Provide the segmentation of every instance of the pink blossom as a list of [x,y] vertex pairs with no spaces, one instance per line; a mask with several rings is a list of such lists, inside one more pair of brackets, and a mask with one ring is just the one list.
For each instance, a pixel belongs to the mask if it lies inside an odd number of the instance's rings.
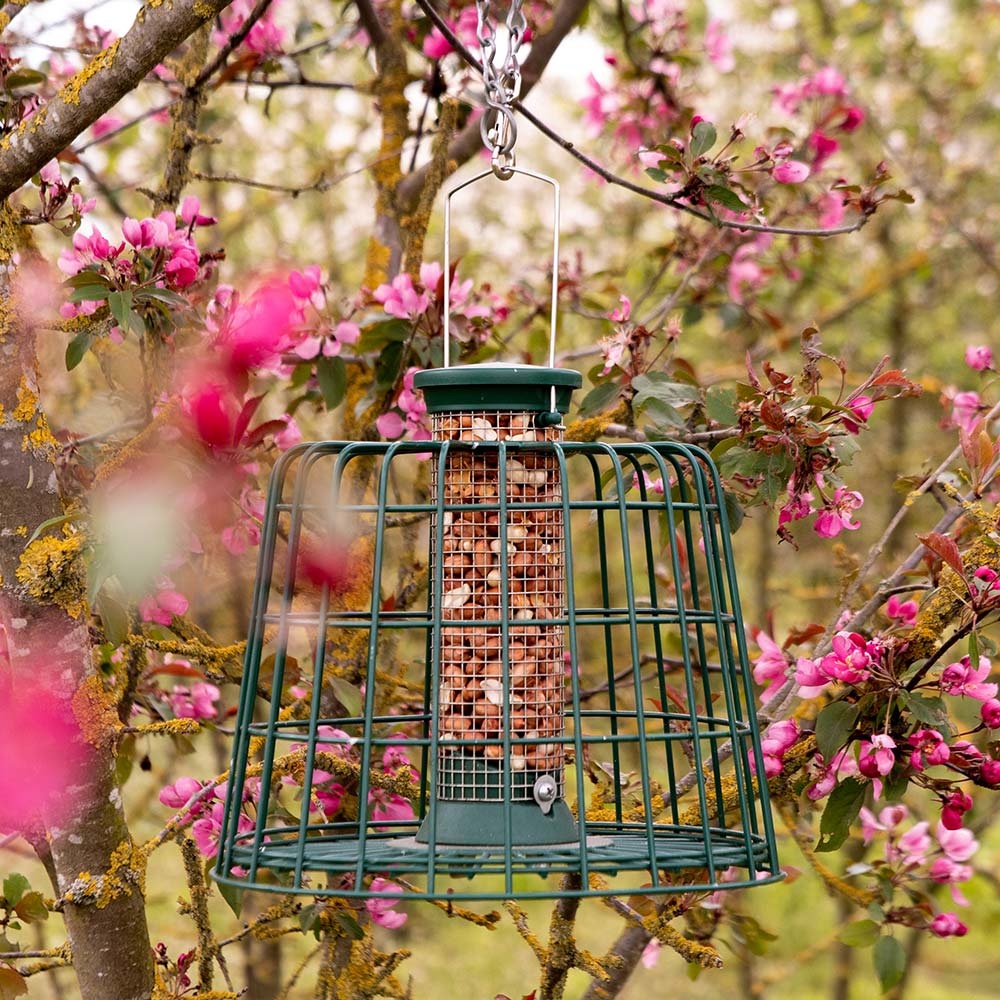
[[837,126],[842,132],[852,133],[862,124],[865,118],[865,113],[859,106],[851,105],[844,109],[844,116]]
[[218,380],[190,383],[183,393],[182,404],[184,411],[192,422],[198,438],[211,449],[232,447],[238,406],[229,389]]
[[967,654],[959,661],[948,664],[941,673],[939,680],[942,691],[950,695],[970,697],[982,702],[987,702],[998,697],[998,683],[985,683],[992,670],[992,665],[988,657],[981,654],[978,667],[973,668]]
[[807,657],[798,657],[794,674],[794,679],[799,688],[797,693],[800,698],[807,699],[815,697],[826,690],[832,678],[824,672],[820,662]]
[[895,763],[895,741],[887,734],[874,734],[869,741],[864,739],[860,745],[858,764],[861,774],[867,777],[872,778],[889,774]]
[[852,434],[859,434],[860,425],[866,423],[874,409],[874,404],[870,397],[863,395],[859,395],[848,401],[847,408],[853,415],[854,419],[844,418],[843,423],[845,428]]
[[415,816],[411,802],[406,798],[398,794],[389,792],[383,789],[374,789],[369,792],[368,801],[371,811],[371,818],[374,823],[398,823],[413,820]]
[[954,829],[947,827],[942,821],[937,827],[935,832],[939,844],[945,855],[953,861],[960,862],[968,861],[978,850],[979,844],[971,830],[961,827]]
[[1000,783],[1000,761],[992,758],[988,758],[982,762],[980,770],[980,779],[987,785],[991,787],[997,787]]
[[[397,929],[407,922],[407,914],[395,910],[398,900],[391,898],[370,898],[365,901],[365,906],[369,913],[373,923],[388,929]],[[372,881],[370,888],[373,893],[391,893],[401,896],[405,893],[402,888],[381,877],[375,877]]]
[[941,825],[948,830],[957,830],[961,828],[964,814],[970,811],[973,806],[973,800],[966,792],[956,791],[949,796],[942,807]]
[[995,698],[991,698],[983,702],[981,710],[981,717],[984,724],[990,729],[996,729],[1000,728],[1000,701]]
[[[68,698],[60,697],[44,683],[49,672],[48,666],[24,664],[25,671],[18,674],[12,690],[6,690],[0,700],[0,806],[0,832],[22,832],[37,826],[41,815],[50,825],[62,826],[65,821],[72,821],[79,807],[73,790],[84,781],[88,760],[84,749],[86,745]],[[5,682],[10,680],[10,666],[4,666]]]
[[189,602],[185,596],[167,586],[158,590],[154,596],[144,598],[139,601],[138,607],[141,620],[145,622],[153,622],[166,626],[171,626],[174,615],[182,615],[188,610]]
[[942,938],[954,936],[961,937],[967,934],[968,928],[955,914],[947,912],[937,914],[929,925],[930,932],[938,937]]
[[414,287],[410,274],[403,272],[394,277],[391,283],[378,286],[373,293],[374,299],[382,304],[385,312],[397,318],[414,319],[427,310],[430,299],[426,291],[418,293]]
[[993,364],[993,356],[991,348],[986,345],[971,346],[971,345],[966,348],[965,355],[965,362],[971,368],[977,371],[983,371],[992,368]]
[[[652,492],[660,495],[664,495],[665,489],[662,477],[652,479],[645,470],[642,470],[642,484],[647,493]],[[640,484],[639,473],[637,472],[633,474],[632,489],[639,489]]]
[[842,74],[833,67],[827,66],[816,71],[810,79],[808,85],[811,92],[818,95],[845,97],[848,92],[846,82]]
[[808,165],[801,161],[795,160],[786,160],[776,164],[772,170],[772,175],[777,182],[785,184],[793,184],[800,183],[809,177],[810,169]]
[[822,755],[817,754],[817,762],[821,769],[819,775],[807,791],[807,795],[810,800],[816,801],[823,798],[830,793],[841,779],[855,776],[859,773],[856,759],[848,749],[844,748],[833,755],[828,766],[823,760]]
[[970,434],[978,422],[982,408],[982,402],[978,393],[973,391],[963,391],[955,394],[952,401],[952,407],[951,420],[953,424]]
[[181,217],[187,226],[204,226],[216,224],[218,220],[214,217],[201,214],[201,204],[199,199],[195,196],[186,196],[183,201],[180,212]]
[[731,72],[735,67],[735,62],[732,43],[722,21],[717,18],[711,18],[706,25],[704,40],[705,50],[709,60],[721,74]]
[[654,968],[658,961],[661,948],[661,943],[657,937],[651,937],[644,948],[641,954],[641,961],[643,966],[648,969]]
[[778,520],[779,527],[797,520],[801,520],[813,513],[815,509],[812,505],[813,495],[807,491],[790,497],[788,501],[780,508]]
[[946,763],[950,757],[950,749],[939,731],[932,729],[920,729],[909,736],[907,742],[912,748],[910,763],[916,770],[921,771],[926,767]]
[[609,374],[615,367],[624,368],[623,360],[628,344],[629,332],[625,327],[620,327],[614,335],[602,338],[599,342],[604,359],[604,366],[601,374]]
[[745,302],[745,291],[757,291],[766,281],[766,272],[756,259],[756,255],[761,248],[755,241],[741,245],[732,255],[727,275],[727,291],[731,300],[739,305]]
[[204,785],[196,779],[188,777],[180,777],[173,783],[164,787],[159,794],[159,801],[170,809],[179,809],[185,806],[193,796],[199,793]]
[[[268,58],[282,54],[286,30],[274,21],[274,14],[278,4],[274,2],[267,10],[253,25],[243,42],[243,46],[249,51],[263,58]],[[218,16],[221,30],[213,31],[212,36],[213,43],[220,46],[243,27],[254,6],[253,0],[235,0]]]
[[182,685],[175,686],[169,700],[177,718],[205,719],[214,719],[217,715],[217,709],[215,703],[220,699],[220,691],[215,685],[205,682],[197,682],[189,688]]
[[820,669],[830,679],[836,679],[848,684],[859,684],[868,678],[873,660],[870,647],[864,637],[857,633],[839,632],[832,639],[832,652],[823,657],[819,663]]
[[869,844],[878,832],[891,832],[908,817],[909,812],[906,806],[901,804],[887,806],[880,811],[877,818],[867,807],[862,807],[859,813],[864,843]]
[[893,593],[886,604],[886,616],[892,620],[897,621],[904,627],[911,627],[915,622],[919,608],[915,600],[902,601],[899,595]]
[[754,639],[761,651],[761,655],[754,661],[753,673],[756,683],[767,686],[761,697],[762,702],[766,703],[773,698],[787,677],[788,661],[780,646],[766,633],[762,631],[758,631]]
[[814,529],[821,537],[828,538],[836,537],[843,530],[857,530],[860,526],[860,521],[852,521],[851,516],[852,512],[863,505],[864,499],[861,493],[857,491],[849,491],[844,487],[838,487],[835,492],[832,501],[828,501],[826,506],[818,515],[814,524]]
[[391,410],[379,416],[376,420],[376,427],[381,437],[387,439],[394,439],[402,435],[406,425],[401,415]]
[[[766,777],[773,777],[781,773],[783,755],[795,742],[799,735],[798,725],[793,718],[774,723],[766,731],[761,741],[761,749],[763,757],[763,767]],[[756,774],[756,761],[751,757],[752,768]]]
[[839,150],[840,144],[837,140],[817,129],[812,132],[808,139],[808,145],[813,154],[812,171],[820,170],[827,160]]
[[915,824],[900,837],[897,847],[891,851],[887,850],[887,861],[901,860],[904,865],[908,866],[925,864],[927,855],[931,848],[931,839],[928,830],[929,824],[925,820]]
[[301,442],[303,438],[302,432],[293,416],[286,414],[282,418],[285,422],[285,428],[277,432],[273,435],[273,439],[276,445],[280,450],[285,451]]
[[125,124],[124,119],[117,115],[111,114],[107,114],[94,121],[91,127],[95,138],[100,138],[118,130]]
[[818,205],[819,215],[818,223],[821,228],[835,228],[841,224],[845,215],[845,204],[843,195],[838,192],[832,191],[824,195],[820,200]]
[[623,294],[619,296],[619,306],[607,314],[608,319],[617,323],[624,323],[629,321],[631,315],[632,305],[628,296]]

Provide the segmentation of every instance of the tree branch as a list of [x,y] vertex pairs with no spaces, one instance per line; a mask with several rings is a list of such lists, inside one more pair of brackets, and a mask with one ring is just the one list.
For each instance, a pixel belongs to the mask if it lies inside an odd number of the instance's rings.
[[30,0],[9,0],[0,11],[0,32],[6,31],[12,20],[26,7]]
[[124,37],[100,53],[62,87],[51,101],[22,122],[19,127],[0,142],[0,199],[6,199],[46,163],[69,145],[81,132],[104,114],[137,85],[162,60],[197,29],[210,22],[231,0],[175,0],[172,5],[148,3],[140,9],[132,27]]
[[[530,52],[522,67],[522,97],[526,96],[538,81],[558,47],[579,20],[587,6],[589,0],[563,0],[556,9],[549,30],[533,39]],[[481,147],[480,126],[478,120],[467,125],[455,138],[448,149],[449,159],[461,164],[472,158]],[[481,74],[482,65],[457,38],[441,15],[428,0],[417,0],[419,5],[449,41],[464,61]],[[401,181],[398,192],[399,203],[408,211],[412,211],[425,182],[429,164],[408,175]],[[520,102],[515,105],[522,110]]]
[[[828,237],[856,232],[866,224],[875,209],[860,215],[853,224],[827,229],[808,227],[782,226],[719,219],[688,204],[675,195],[665,194],[631,181],[612,172],[583,152],[540,119],[524,105],[523,99],[531,89],[526,84],[522,89],[522,98],[513,102],[513,107],[541,133],[608,183],[707,222],[718,228],[731,229],[741,232],[759,232],[784,235]],[[481,74],[482,65],[459,40],[446,22],[427,0],[416,1],[465,62]],[[470,158],[479,147],[479,127],[477,123],[466,127],[456,139],[450,152],[459,164]],[[419,191],[424,171],[418,171],[403,179],[399,193],[401,204],[408,206]],[[578,17],[586,5],[587,0],[564,0],[562,7],[579,7]],[[525,77],[536,46],[556,30],[555,25],[552,30],[533,44],[533,50],[524,67]],[[546,62],[554,51],[554,46],[543,56]],[[558,11],[554,24],[563,24]]]

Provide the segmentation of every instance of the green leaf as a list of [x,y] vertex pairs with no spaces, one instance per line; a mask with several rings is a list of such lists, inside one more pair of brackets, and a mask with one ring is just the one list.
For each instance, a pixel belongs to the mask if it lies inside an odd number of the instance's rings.
[[399,341],[394,341],[387,344],[381,351],[375,367],[376,385],[381,388],[387,388],[395,384],[402,365],[404,353],[404,344]]
[[110,310],[115,321],[123,333],[127,332],[132,324],[132,294],[130,290],[116,292],[110,292],[107,298]]
[[663,373],[652,372],[636,376],[632,381],[632,388],[636,391],[635,404],[641,408],[647,399],[654,398],[673,407],[679,407],[700,401],[700,391],[694,386],[673,381]]
[[862,919],[848,924],[839,931],[838,937],[841,942],[851,947],[870,947],[878,940],[880,931],[877,923],[869,919]]
[[109,296],[109,291],[107,285],[95,284],[91,283],[76,287],[69,297],[69,302],[74,303],[78,303],[84,301],[105,301]]
[[668,175],[664,170],[652,167],[646,167],[645,172],[652,180],[659,182],[663,182],[667,180]]
[[380,350],[389,342],[395,341],[402,342],[408,339],[412,332],[412,326],[409,321],[398,318],[394,318],[377,323],[364,329],[356,347],[359,354]]
[[6,903],[9,908],[15,907],[21,899],[25,892],[30,889],[30,882],[26,877],[18,873],[12,873],[3,880],[3,896]]
[[837,751],[844,746],[857,721],[859,713],[857,707],[844,701],[837,701],[825,707],[816,718],[815,732],[818,748],[825,761],[829,762]]
[[730,534],[735,534],[741,526],[745,518],[745,512],[742,505],[734,494],[724,490],[723,496],[727,517]]
[[67,372],[78,366],[92,345],[95,338],[91,331],[82,331],[75,336],[67,346],[65,353],[65,361]]
[[78,512],[70,512],[50,518],[38,525],[28,540],[29,545],[51,528],[67,523],[71,521],[78,516]]
[[904,948],[896,938],[889,936],[882,936],[875,945],[873,956],[874,966],[879,979],[881,989],[883,993],[887,992],[901,981],[906,965],[906,956]]
[[716,385],[709,388],[706,393],[705,402],[706,413],[711,420],[726,427],[735,425],[738,419],[737,408],[737,395],[735,389]]
[[98,594],[96,600],[97,610],[102,622],[107,640],[117,647],[127,640],[129,632],[129,622],[127,608],[107,594],[106,589],[102,589]]
[[245,889],[221,882],[217,883],[220,894],[229,907],[238,919],[241,912],[243,899],[246,891]]
[[335,914],[335,918],[342,928],[346,930],[349,936],[355,940],[362,940],[364,937],[364,932],[357,920],[348,914],[343,912],[339,912]]
[[710,122],[703,120],[695,125],[692,131],[692,138],[688,148],[692,158],[698,158],[713,147],[717,139],[717,133],[714,125]]
[[748,207],[744,201],[732,190],[720,185],[709,185],[703,189],[702,193],[705,198],[735,212],[745,211]]
[[328,682],[334,693],[350,717],[360,717],[362,709],[362,696],[359,689],[342,678],[332,677]]
[[929,697],[902,689],[899,693],[900,702],[919,722],[937,729],[941,728],[950,729],[947,706],[940,697]]
[[137,291],[134,296],[134,301],[137,303],[145,301],[154,300],[175,309],[184,309],[189,305],[188,301],[178,293],[168,289],[151,286]]
[[14,969],[8,966],[0,966],[0,1000],[13,1000],[17,997],[27,995],[28,991],[25,979]]
[[37,70],[30,68],[18,68],[7,75],[5,81],[6,88],[10,91],[17,89],[33,86],[43,83],[47,80],[47,76],[43,73]]
[[318,383],[327,409],[332,411],[343,401],[347,388],[347,372],[345,362],[339,357],[321,357],[316,364],[316,371]]
[[835,788],[829,798],[820,823],[820,838],[815,850],[819,852],[830,852],[839,849],[848,837],[852,823],[857,819],[867,791],[867,784],[852,777],[841,781]]
[[32,891],[25,894],[15,908],[18,917],[27,923],[48,919],[49,913],[41,893],[36,891]]
[[669,429],[679,428],[685,426],[685,418],[675,407],[655,397],[645,397],[641,404],[637,404],[637,408],[655,427]]
[[597,386],[588,393],[581,402],[579,410],[578,417],[585,419],[603,411],[618,397],[620,390],[618,385],[614,382],[607,382]]

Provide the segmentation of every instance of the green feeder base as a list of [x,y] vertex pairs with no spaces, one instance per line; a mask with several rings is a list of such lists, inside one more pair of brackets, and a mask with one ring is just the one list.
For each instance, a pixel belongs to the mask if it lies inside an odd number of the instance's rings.
[[[579,835],[576,823],[565,801],[554,798],[555,780],[551,772],[529,771],[510,772],[510,799],[504,802],[504,784],[506,777],[502,766],[479,757],[455,753],[446,755],[440,763],[440,793],[416,835],[417,842],[445,845],[492,846],[507,844],[510,829],[510,844],[520,846],[566,844],[578,841]],[[554,792],[544,799],[536,799],[536,789],[543,783]],[[431,832],[431,814],[434,818],[434,830]]]

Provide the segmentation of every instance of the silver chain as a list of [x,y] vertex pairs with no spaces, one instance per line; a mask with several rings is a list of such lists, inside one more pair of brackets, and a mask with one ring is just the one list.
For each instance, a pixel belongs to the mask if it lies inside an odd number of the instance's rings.
[[513,150],[517,134],[512,104],[520,95],[521,77],[518,53],[527,25],[522,9],[523,0],[511,0],[506,18],[507,38],[506,50],[500,68],[493,64],[497,47],[495,26],[492,18],[493,0],[476,0],[477,19],[477,36],[481,51],[486,108],[481,120],[481,133],[484,144],[490,151],[493,170],[497,177],[506,180],[511,176],[515,161]]

